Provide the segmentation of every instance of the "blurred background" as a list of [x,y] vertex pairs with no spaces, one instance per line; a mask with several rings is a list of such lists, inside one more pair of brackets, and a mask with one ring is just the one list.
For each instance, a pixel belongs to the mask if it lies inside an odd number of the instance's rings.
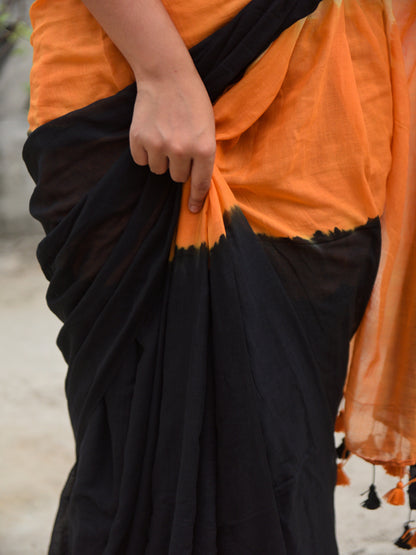
[[30,2],[26,0],[2,0],[0,4],[0,168],[0,231],[4,237],[20,234],[29,234],[40,230],[28,215],[27,205],[32,185],[31,181],[21,162],[20,152],[27,130],[27,122],[26,117],[29,99],[29,74],[31,62],[30,31],[28,16],[28,9]]
[[[65,365],[55,343],[60,323],[48,310],[44,301],[47,285],[35,258],[36,247],[42,236],[41,226],[29,216],[28,206],[33,184],[22,161],[21,152],[27,133],[27,113],[29,98],[29,75],[31,63],[30,29],[28,12],[31,2],[27,0],[0,0],[0,376],[0,555],[42,555],[46,553],[59,495],[73,462],[73,441],[68,419],[64,394]],[[372,480],[372,467],[354,457],[348,461],[345,470],[351,480],[351,487],[337,487],[336,498],[337,524],[341,555],[392,555],[400,551],[392,543],[401,533],[409,514],[405,507],[393,507],[385,505],[375,512],[361,508],[361,494],[367,490]],[[396,480],[377,470],[377,486],[380,495],[394,486]]]
[[47,283],[40,270],[35,257],[36,246],[43,236],[40,225],[30,217],[27,206],[34,185],[22,161],[21,153],[28,127],[26,118],[29,99],[29,76],[32,54],[29,40],[30,34],[28,10],[31,2],[27,0],[0,0],[0,437],[0,555],[45,555],[60,491],[73,460],[72,437],[67,417],[64,393],[65,366],[55,343],[60,322],[47,310],[44,299]]

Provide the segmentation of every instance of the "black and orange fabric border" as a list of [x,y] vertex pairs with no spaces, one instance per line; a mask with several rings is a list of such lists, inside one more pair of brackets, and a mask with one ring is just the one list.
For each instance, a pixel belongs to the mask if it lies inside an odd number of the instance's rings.
[[[38,246],[37,257],[50,284],[47,295],[48,306],[64,323],[57,342],[68,364],[66,392],[76,443],[76,462],[63,491],[50,547],[51,555],[77,554],[224,555],[259,553],[266,555],[336,555],[333,497],[336,475],[333,428],[347,373],[349,344],[363,316],[377,275],[381,245],[380,218],[376,215],[351,229],[318,230],[310,237],[278,237],[254,231],[238,204],[229,204],[221,215],[224,232],[212,244],[202,243],[185,247],[175,241],[183,189],[166,174],[160,177],[134,164],[129,151],[128,134],[135,98],[134,84],[116,94],[42,125],[31,134],[24,148],[24,159],[36,184],[30,207],[32,215],[41,222],[47,235]],[[283,31],[315,10],[319,3],[252,0],[235,18],[190,51],[214,103]]]

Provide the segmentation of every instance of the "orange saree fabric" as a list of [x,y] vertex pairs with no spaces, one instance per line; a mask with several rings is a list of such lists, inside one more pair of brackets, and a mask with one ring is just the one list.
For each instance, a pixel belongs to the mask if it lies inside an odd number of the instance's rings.
[[[378,276],[369,306],[356,338],[346,390],[346,427],[348,444],[355,453],[374,463],[414,464],[416,460],[416,230],[415,222],[416,186],[416,2],[409,0],[393,2],[394,11],[399,29],[394,24],[390,29],[392,78],[396,125],[400,130],[397,134],[397,141],[392,143],[393,162],[387,183],[386,202],[382,222],[382,254]],[[402,77],[404,59],[406,79]]]
[[[214,106],[217,134],[217,156],[212,185],[202,213],[195,216],[186,211],[187,183],[185,187],[175,243],[178,248],[204,244],[212,248],[224,233],[223,212],[238,204],[254,232],[275,237],[311,238],[317,229],[327,234],[335,229],[350,230],[365,224],[370,219],[383,215],[383,249],[378,278],[367,312],[356,336],[346,390],[347,445],[354,452],[373,462],[416,463],[416,269],[414,259],[415,226],[413,217],[416,199],[409,185],[414,182],[414,137],[409,164],[409,129],[415,126],[414,30],[415,2],[397,2],[398,27],[390,0],[323,0],[314,13],[289,27],[247,71],[243,78],[221,96]],[[79,0],[68,0],[64,6],[39,0],[32,7],[34,62],[31,79],[32,95],[29,122],[31,130],[50,120],[121,90],[133,80],[131,68]],[[167,0],[165,4],[189,48],[236,14],[248,1],[244,0],[228,2],[202,0],[191,2]],[[409,84],[414,107],[409,117]]]
[[[80,0],[67,0],[64,5],[43,0],[36,0],[31,7],[31,18],[33,29],[32,42],[34,49],[34,55],[31,79],[31,104],[29,114],[29,125],[32,130],[43,123],[70,111],[85,106],[98,99],[108,97],[133,82],[134,76],[126,61],[112,42]],[[203,2],[194,2],[165,0],[164,4],[179,30],[188,48],[199,42],[232,17],[247,4],[249,0],[235,0],[224,2],[220,0],[207,0]]]

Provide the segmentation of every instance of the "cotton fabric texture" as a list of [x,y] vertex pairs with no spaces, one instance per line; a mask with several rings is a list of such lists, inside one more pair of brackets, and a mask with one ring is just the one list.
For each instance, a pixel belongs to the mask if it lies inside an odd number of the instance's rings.
[[68,363],[66,391],[78,458],[63,492],[49,553],[244,554],[336,554],[333,501],[335,479],[334,420],[344,392],[348,449],[373,462],[416,463],[415,405],[415,366],[414,225],[410,216],[414,200],[413,162],[409,163],[410,122],[409,91],[414,95],[414,48],[409,40],[416,13],[414,2],[402,2],[397,24],[390,1],[220,1],[166,2],[168,11],[189,48],[215,106],[217,157],[210,191],[201,214],[191,215],[185,204],[190,190],[134,164],[127,143],[135,95],[132,74],[125,60],[79,0],[69,0],[64,7],[38,0],[32,7],[34,59],[30,114],[31,134],[24,148],[24,158],[37,185],[31,200],[31,214],[41,222],[47,234],[38,249],[38,258],[49,282],[48,305],[64,322],[57,342]]

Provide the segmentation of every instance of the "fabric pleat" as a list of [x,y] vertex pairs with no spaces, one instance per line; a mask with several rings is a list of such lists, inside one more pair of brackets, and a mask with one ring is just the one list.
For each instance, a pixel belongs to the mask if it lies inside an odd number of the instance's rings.
[[[275,238],[256,235],[237,206],[223,214],[225,234],[214,247],[180,248],[169,256],[181,191],[167,176],[156,176],[137,166],[121,148],[120,129],[123,114],[133,107],[134,91],[128,88],[117,96],[70,115],[33,133],[25,154],[29,167],[37,161],[36,148],[41,149],[37,189],[32,199],[32,211],[49,232],[38,248],[38,257],[49,280],[48,304],[65,322],[57,341],[69,364],[66,388],[77,447],[77,463],[63,494],[51,545],[50,553],[202,553],[336,553],[332,491],[335,483],[335,457],[332,429],[345,377],[349,341],[365,308],[377,270],[380,235],[378,219],[350,232],[335,232],[330,236],[318,234],[311,240]],[[78,157],[77,173],[85,163],[92,181],[69,179],[74,188],[66,197],[74,203],[63,210],[54,179],[66,173],[58,170],[63,161],[57,154],[68,150]],[[116,160],[106,157],[107,166],[90,164],[94,149],[109,148],[113,124]]]
[[[194,217],[185,208],[190,183],[183,186],[134,163],[129,150],[128,135],[136,94],[134,85],[38,127],[24,145],[24,159],[36,184],[29,208],[43,226],[46,236],[38,246],[37,257],[49,282],[47,305],[64,322],[57,341],[67,363],[66,394],[76,445],[76,461],[63,490],[49,550],[51,555],[213,555],[336,555],[333,494],[336,479],[334,423],[346,379],[351,337],[359,331],[377,277],[385,223],[381,218],[386,186],[397,183],[388,171],[402,165],[389,145],[403,152],[405,135],[391,107],[398,105],[397,85],[402,77],[400,64],[392,78],[389,56],[397,52],[386,39],[386,12],[380,3],[253,0],[190,50],[215,107],[218,153],[210,191],[202,213]],[[261,131],[274,121],[287,148],[263,163],[259,152],[270,152]],[[285,221],[268,213],[269,204],[294,200],[296,218]],[[361,56],[355,43],[356,21],[363,21],[369,52]],[[369,53],[380,95],[365,95]],[[257,183],[249,170],[264,165],[275,182]],[[343,186],[347,189],[335,215],[331,203]],[[331,132],[338,124],[345,133],[340,149]],[[347,84],[337,69],[341,60],[352,78]],[[309,164],[316,147],[326,156]],[[304,173],[286,170],[301,160]],[[296,183],[302,184],[305,195],[296,199]],[[320,93],[310,98],[311,112],[304,104],[315,88]],[[303,231],[284,236],[285,226]],[[317,132],[322,142],[307,147]],[[241,174],[233,172],[232,164],[241,164]],[[264,199],[262,213],[254,198]],[[371,110],[379,110],[380,118],[374,121]],[[321,34],[322,23],[328,24],[328,33]],[[309,58],[310,45],[320,45]]]

